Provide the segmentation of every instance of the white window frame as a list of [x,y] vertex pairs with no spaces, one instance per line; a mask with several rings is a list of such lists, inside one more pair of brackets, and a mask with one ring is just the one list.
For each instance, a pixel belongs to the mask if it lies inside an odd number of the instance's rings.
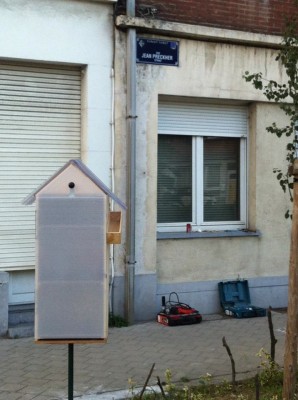
[[[247,169],[248,134],[248,125],[245,133],[242,132],[238,134],[234,132],[231,134],[217,132],[213,135],[211,131],[205,133],[187,132],[177,132],[169,130],[167,131],[163,130],[159,135],[183,135],[192,136],[192,177],[193,182],[192,203],[192,221],[180,223],[157,223],[157,232],[185,232],[187,223],[191,224],[193,232],[235,230],[247,229]],[[203,153],[203,147],[204,137],[240,138],[240,144],[240,221],[231,221],[205,222],[203,220],[203,164],[204,160]]]

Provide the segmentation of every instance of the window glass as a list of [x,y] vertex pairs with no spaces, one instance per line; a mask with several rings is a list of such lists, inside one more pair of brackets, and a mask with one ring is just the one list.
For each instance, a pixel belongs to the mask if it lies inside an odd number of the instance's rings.
[[158,197],[157,218],[159,223],[167,223],[188,222],[192,221],[192,136],[166,135],[159,135],[158,140]]
[[189,228],[185,225],[190,223],[192,232],[243,229],[247,226],[247,158],[248,116],[247,107],[239,104],[227,104],[223,102],[219,104],[190,101],[178,99],[165,99],[159,103],[158,124],[158,197],[157,212],[158,232],[184,232]]
[[240,138],[213,138],[204,138],[204,172],[203,176],[204,210],[204,222],[221,221],[240,221],[240,184],[239,180],[240,172]]

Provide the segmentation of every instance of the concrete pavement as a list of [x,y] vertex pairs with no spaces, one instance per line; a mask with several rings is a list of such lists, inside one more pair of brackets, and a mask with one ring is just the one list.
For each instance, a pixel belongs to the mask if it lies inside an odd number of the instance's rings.
[[[124,390],[129,388],[128,380],[132,380],[135,386],[143,386],[153,362],[156,366],[149,384],[156,385],[156,376],[163,380],[166,369],[171,369],[173,382],[183,380],[195,385],[201,375],[211,374],[214,380],[218,381],[231,378],[231,367],[230,360],[222,343],[223,335],[231,349],[236,364],[237,380],[257,372],[261,360],[256,355],[262,347],[270,352],[270,338],[267,317],[244,319],[235,319],[220,315],[203,316],[202,324],[173,327],[164,326],[152,321],[125,328],[113,328],[109,330],[108,344],[102,345],[74,345],[74,397],[83,400],[93,400],[100,399],[107,400],[125,398]],[[68,346],[64,345],[35,344],[32,337],[22,339],[0,339],[0,400],[56,400],[67,399],[68,381]],[[278,341],[276,347],[276,361],[282,365],[286,322],[286,313],[272,312],[275,335]]]

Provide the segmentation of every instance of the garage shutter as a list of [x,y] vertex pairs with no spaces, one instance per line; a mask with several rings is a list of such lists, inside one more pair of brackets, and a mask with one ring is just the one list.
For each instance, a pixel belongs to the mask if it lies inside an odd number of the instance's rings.
[[32,268],[35,263],[35,206],[23,206],[21,201],[69,160],[80,157],[81,105],[81,68],[64,67],[51,65],[17,64],[0,62],[0,269],[5,270]]

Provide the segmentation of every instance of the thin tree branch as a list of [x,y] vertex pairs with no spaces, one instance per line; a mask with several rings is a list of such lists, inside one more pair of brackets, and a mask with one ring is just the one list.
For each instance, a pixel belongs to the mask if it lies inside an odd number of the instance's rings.
[[153,364],[148,375],[143,387],[139,397],[140,400],[143,398],[143,395],[145,391],[149,381],[154,369],[155,365],[155,363],[153,363]]
[[268,319],[269,330],[270,334],[271,346],[271,352],[270,354],[272,363],[273,362],[275,362],[275,346],[277,342],[277,339],[275,338],[273,326],[272,319],[272,310],[271,306],[270,306],[267,313]]
[[226,349],[231,361],[232,371],[232,383],[234,387],[236,383],[236,375],[235,366],[235,362],[232,355],[230,348],[227,343],[225,337],[222,338],[223,345]]
[[255,380],[256,396],[256,400],[260,400],[260,387],[259,376],[257,373],[255,376]]
[[162,397],[165,399],[166,399],[166,396],[162,385],[160,379],[158,375],[157,377],[157,383],[160,389]]

